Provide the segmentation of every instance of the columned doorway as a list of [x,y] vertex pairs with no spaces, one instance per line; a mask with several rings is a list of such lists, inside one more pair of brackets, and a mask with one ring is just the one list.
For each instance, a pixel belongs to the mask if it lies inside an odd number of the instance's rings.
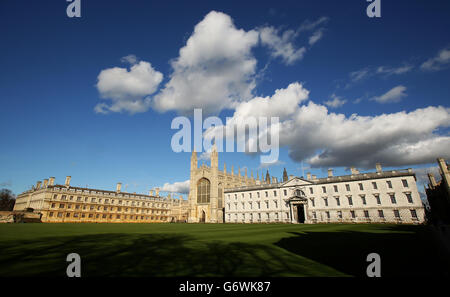
[[297,222],[300,223],[304,223],[305,221],[304,204],[298,204],[296,208],[297,208]]

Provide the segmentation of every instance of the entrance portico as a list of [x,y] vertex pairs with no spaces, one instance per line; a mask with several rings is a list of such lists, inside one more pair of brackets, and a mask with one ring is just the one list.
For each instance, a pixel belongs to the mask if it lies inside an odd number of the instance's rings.
[[289,198],[285,200],[286,204],[288,204],[290,212],[290,219],[291,223],[304,223],[308,221],[307,210],[307,200],[306,196],[303,191],[299,189],[295,189],[292,197]]

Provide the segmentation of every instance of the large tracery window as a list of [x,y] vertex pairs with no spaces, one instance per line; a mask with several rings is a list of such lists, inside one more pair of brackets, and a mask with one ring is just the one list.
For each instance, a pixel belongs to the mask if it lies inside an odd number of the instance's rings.
[[204,178],[203,178],[199,180],[197,184],[197,203],[209,203],[210,201],[210,182],[208,179]]

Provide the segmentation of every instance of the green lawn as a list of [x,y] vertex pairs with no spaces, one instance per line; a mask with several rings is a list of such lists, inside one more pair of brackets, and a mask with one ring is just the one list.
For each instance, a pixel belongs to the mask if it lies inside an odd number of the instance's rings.
[[431,231],[425,226],[385,225],[296,225],[274,224],[247,225],[233,224],[0,224],[0,276],[65,276],[67,254],[77,252],[82,258],[82,276],[364,276],[367,267],[366,256],[373,251],[381,255],[381,276],[428,275],[448,275],[448,263],[443,251],[438,246]]

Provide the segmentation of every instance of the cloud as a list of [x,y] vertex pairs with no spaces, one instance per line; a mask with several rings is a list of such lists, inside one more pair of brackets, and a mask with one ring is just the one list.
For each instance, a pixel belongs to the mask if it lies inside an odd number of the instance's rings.
[[409,64],[405,64],[405,65],[394,68],[391,67],[381,66],[377,68],[376,73],[383,74],[385,74],[389,76],[392,75],[397,75],[406,73],[410,71],[414,68],[414,66]]
[[292,30],[286,30],[282,35],[278,30],[273,27],[264,27],[260,29],[260,36],[262,44],[265,45],[271,49],[271,56],[275,58],[280,57],[286,65],[291,65],[295,62],[302,59],[306,51],[305,47],[296,48],[293,43],[296,36],[296,32]]
[[130,55],[125,56],[120,59],[121,62],[123,63],[127,63],[131,65],[133,65],[137,63],[138,59],[134,54],[130,54]]
[[12,186],[12,182],[10,181],[6,181],[4,182],[0,182],[0,187],[10,187]]
[[421,69],[427,71],[438,71],[447,68],[450,64],[450,48],[445,48],[441,50],[440,50],[436,56],[427,60],[421,65]]
[[377,101],[379,103],[392,103],[399,102],[402,98],[407,96],[408,95],[404,92],[406,91],[406,87],[400,85],[393,88],[384,94],[380,96],[374,97],[371,100]]
[[346,90],[347,89],[358,83],[363,81],[370,77],[377,76],[375,75],[387,77],[393,75],[399,75],[407,73],[414,69],[414,66],[410,64],[405,63],[401,66],[395,67],[386,66],[372,67],[366,67],[349,73],[349,82],[345,86]]
[[[309,102],[309,104],[302,106],[293,120],[283,123],[284,129],[279,142],[289,146],[291,158],[297,161],[305,160],[313,167],[342,166],[358,166],[370,168],[379,161],[387,166],[399,166],[409,164],[418,164],[431,163],[439,154],[450,158],[450,153],[447,148],[450,144],[450,137],[437,135],[432,132],[441,127],[448,127],[450,123],[450,109],[442,107],[429,107],[409,112],[401,112],[370,117],[354,115],[347,117],[342,114],[329,113],[324,106]],[[422,125],[417,125],[418,121]]]
[[[130,72],[125,68],[116,67],[104,70],[99,74],[97,87],[102,98],[112,102],[101,102],[93,109],[98,113],[105,113],[126,111],[130,113],[144,112],[151,108],[160,112],[175,111],[180,114],[191,115],[194,108],[201,108],[204,115],[218,114],[223,110],[232,110],[241,103],[253,99],[257,81],[261,79],[266,67],[257,72],[257,61],[252,52],[253,49],[262,46],[268,48],[272,57],[281,59],[283,63],[290,65],[302,59],[307,50],[306,46],[296,46],[295,41],[300,32],[316,30],[309,39],[309,45],[315,44],[323,35],[323,25],[329,18],[323,17],[313,22],[306,21],[298,30],[280,30],[270,26],[261,27],[247,30],[237,28],[229,15],[215,11],[211,11],[195,26],[194,30],[184,45],[179,51],[179,56],[171,61],[171,72],[168,80],[158,93],[155,93],[162,80],[162,74],[152,68],[149,62],[139,61],[135,54],[122,57],[121,61],[131,65]],[[147,71],[137,71],[143,68]]]
[[284,164],[286,163],[280,160],[276,160],[278,161],[275,161],[271,163],[260,163],[260,164],[257,169],[259,170],[268,168],[276,166],[279,166]]
[[167,183],[165,183],[160,189],[160,191],[167,192],[184,194],[188,194],[189,192],[190,184],[190,180],[187,180],[183,182]]
[[320,29],[316,31],[315,31],[311,37],[310,35],[309,41],[309,45],[313,45],[314,44],[318,41],[323,37],[323,31],[324,30]]
[[360,70],[352,72],[349,74],[350,78],[351,81],[354,82],[360,81],[368,77],[370,73],[368,68],[365,68]]
[[298,31],[301,32],[306,31],[310,31],[315,29],[321,25],[326,23],[327,21],[328,23],[329,18],[324,16],[317,19],[317,20],[312,22],[308,20],[304,21],[302,25],[300,27]]
[[[399,112],[374,116],[362,116],[355,114],[348,116],[337,113],[330,113],[326,106],[308,101],[309,91],[298,83],[292,83],[287,88],[277,90],[272,97],[256,98],[248,102],[243,102],[237,106],[232,118],[227,124],[241,122],[247,117],[253,115],[257,117],[269,117],[278,116],[280,120],[280,147],[287,147],[291,158],[297,162],[305,161],[312,167],[349,166],[358,166],[371,169],[375,163],[380,162],[385,166],[400,166],[414,164],[425,164],[433,162],[438,155],[450,159],[450,137],[436,134],[437,130],[450,127],[450,108],[441,107],[429,107],[408,112],[403,111]],[[218,131],[224,127],[216,127],[211,132]],[[249,143],[255,143],[254,139]]]
[[98,113],[119,112],[125,111],[130,113],[145,112],[150,108],[150,99],[144,97],[155,93],[164,76],[159,72],[153,69],[150,63],[142,61],[134,65],[129,69],[117,67],[102,70],[98,76],[98,81],[96,86],[100,94],[101,98],[112,101],[109,103],[100,103],[93,109]]
[[333,108],[337,108],[340,107],[345,104],[347,100],[343,99],[339,96],[337,96],[334,94],[331,95],[332,100],[329,100],[324,102],[325,104],[326,105]]
[[254,77],[257,62],[250,50],[258,44],[258,32],[254,30],[246,31],[242,29],[237,29],[229,16],[223,13],[212,11],[199,23],[195,27],[193,34],[189,38],[185,46],[180,49],[179,57],[172,62],[173,73],[161,92],[154,97],[153,107],[160,112],[174,110],[180,113],[191,113],[194,108],[202,108],[204,114],[210,114],[217,113],[224,109],[232,109],[236,102],[251,98],[256,84]]

